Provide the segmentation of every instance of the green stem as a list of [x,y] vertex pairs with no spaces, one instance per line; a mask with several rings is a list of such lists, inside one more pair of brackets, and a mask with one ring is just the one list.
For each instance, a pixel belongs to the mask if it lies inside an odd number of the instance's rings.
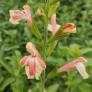
[[[48,32],[47,27],[44,27],[44,32],[45,30],[44,37],[44,61],[46,61],[46,52],[47,44]],[[44,92],[45,86],[45,69],[42,74],[42,92]]]
[[[47,28],[48,24],[44,24],[44,45],[43,49],[44,53],[44,60],[45,62],[47,57],[46,56],[47,45],[48,35],[48,29]],[[42,92],[44,92],[45,88],[45,69],[42,74]],[[46,5],[47,7],[48,1],[48,0],[47,0]],[[48,18],[48,17],[47,16],[47,18]]]

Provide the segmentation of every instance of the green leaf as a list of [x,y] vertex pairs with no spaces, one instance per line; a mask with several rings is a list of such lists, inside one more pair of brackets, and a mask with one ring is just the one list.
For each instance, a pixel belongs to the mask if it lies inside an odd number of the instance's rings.
[[12,62],[10,62],[12,69],[13,73],[15,76],[19,76],[20,69],[19,62],[22,57],[20,52],[19,51],[15,51],[15,54],[11,57],[10,61]]
[[54,4],[60,1],[58,0],[49,0],[49,4]]
[[63,47],[62,46],[60,50],[58,50],[58,55],[59,53],[60,57],[64,57],[69,55],[69,48],[64,46]]
[[13,74],[13,72],[9,64],[6,62],[2,60],[0,60],[0,64],[11,74]]
[[39,30],[37,26],[37,25],[33,19],[32,24],[33,25],[28,26],[30,31],[39,39],[41,39],[42,38]]
[[15,92],[25,92],[24,89],[26,88],[24,79],[21,77],[20,79],[19,77],[17,78],[16,79],[11,85],[12,91]]
[[[90,84],[86,83],[82,83],[78,86],[81,92],[91,92],[92,88],[92,86]],[[81,85],[81,86],[80,87],[80,85]]]
[[49,19],[55,12],[56,14],[56,11],[59,5],[59,2],[56,0],[53,0],[49,2],[51,3],[47,6],[48,15]]
[[46,55],[49,56],[50,56],[57,44],[57,41],[50,43],[47,49]]
[[46,28],[48,25],[48,19],[43,8],[41,7],[40,6],[37,10],[36,15],[39,16],[40,20],[42,21]]
[[15,80],[13,79],[15,78],[11,77],[6,79],[1,83],[3,84],[0,84],[0,91],[2,91],[10,84]]
[[81,55],[81,50],[79,45],[77,44],[71,44],[69,47],[69,54],[74,58],[75,58]]
[[60,73],[58,73],[56,68],[55,68],[50,72],[49,72],[47,76],[46,81],[50,79],[55,78],[55,77],[60,75]]
[[92,52],[92,48],[83,48],[85,49],[81,49],[81,55],[86,54],[90,52]]
[[4,79],[4,77],[0,75],[0,85],[1,83]]
[[46,89],[47,91],[48,92],[57,92],[57,90],[59,86],[59,84],[54,84],[50,86]]
[[8,51],[19,48],[19,46],[17,45],[12,46],[5,48],[5,46],[3,44],[2,50],[4,51]]
[[57,67],[63,64],[63,63],[66,64],[63,62],[67,62],[62,58],[58,58],[51,56],[50,55],[47,59],[46,63],[49,65],[56,67]]
[[63,28],[61,26],[58,31],[53,35],[52,36],[50,40],[52,42],[57,41],[55,40],[59,40],[63,38],[64,38],[64,37],[69,35],[69,33],[65,33],[64,35],[63,30]]

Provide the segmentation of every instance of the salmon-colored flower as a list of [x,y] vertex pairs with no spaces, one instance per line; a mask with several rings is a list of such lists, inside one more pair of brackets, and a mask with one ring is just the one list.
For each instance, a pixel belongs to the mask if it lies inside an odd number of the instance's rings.
[[43,60],[39,57],[33,57],[30,55],[28,56],[24,56],[24,58],[20,61],[20,65],[23,66],[25,66],[26,72],[28,79],[33,79],[34,78],[39,79],[40,75],[43,70],[45,70],[46,66]]
[[33,79],[34,78],[39,79],[40,75],[41,74],[44,69],[45,71],[46,66],[42,58],[41,58],[39,53],[35,47],[35,45],[33,43],[29,42],[28,42],[26,46],[27,51],[32,55],[25,56],[20,60],[20,64],[21,66],[25,66],[25,68],[28,79]]
[[24,16],[24,13],[22,11],[18,10],[10,10],[10,22],[14,24],[18,24],[20,20],[22,20]]
[[[48,30],[52,32],[54,35],[59,29],[60,27],[61,26],[57,24],[56,19],[56,14],[53,14],[51,17],[51,24],[48,24]],[[76,25],[73,23],[68,23],[64,24],[64,25],[61,30],[63,35],[64,34],[76,33]]]
[[56,18],[56,14],[55,14],[51,17],[51,21],[52,33],[55,33],[57,31],[57,27]]
[[51,17],[51,18],[50,22],[52,23],[48,24],[48,30],[52,32],[54,35],[60,27],[61,26],[57,24],[56,19],[56,14],[53,14]]
[[76,25],[73,23],[66,23],[63,27],[63,33],[76,33]]
[[24,5],[23,9],[24,7],[24,10],[10,10],[10,22],[14,24],[18,24],[21,19],[22,21],[22,19],[26,20],[28,24],[32,24],[32,15],[30,7],[28,5]]
[[23,9],[24,7],[24,12],[26,16],[25,17],[26,22],[27,20],[27,24],[30,24],[28,25],[32,24],[32,13],[30,7],[28,5],[24,5]]
[[89,77],[88,73],[86,71],[84,64],[86,61],[87,60],[83,57],[79,57],[73,61],[71,61],[71,62],[67,64],[62,67],[61,66],[58,70],[58,72],[68,72],[72,70],[72,69],[76,67],[76,68],[82,77],[85,79]]

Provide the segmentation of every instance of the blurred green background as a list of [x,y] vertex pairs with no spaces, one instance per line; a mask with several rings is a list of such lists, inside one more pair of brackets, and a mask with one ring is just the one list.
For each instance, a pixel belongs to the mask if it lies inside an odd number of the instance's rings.
[[[51,56],[46,60],[47,66],[46,75],[48,75],[49,76],[46,84],[46,92],[92,92],[92,0],[58,0],[60,1],[60,5],[57,10],[57,22],[62,25],[69,22],[73,22],[76,24],[77,28],[77,33],[73,34],[66,38],[62,40],[60,40]],[[27,3],[28,4],[30,5],[33,11],[34,12],[35,12],[37,7],[41,5],[42,5],[42,0],[0,0],[0,92],[40,92],[41,85],[40,85],[39,81],[35,80],[28,80],[24,72],[24,69],[21,69],[19,65],[19,61],[22,57],[22,56],[26,55],[25,46],[25,45],[28,41],[32,41],[38,46],[38,50],[40,47],[39,43],[36,39],[27,28],[25,24],[21,22],[20,24],[16,25],[11,24],[9,21],[9,10],[18,8],[22,10],[23,5]],[[67,63],[73,59],[78,56],[84,56],[86,57],[88,61],[86,64],[87,72],[88,72],[90,76],[87,80],[83,80],[76,70],[74,70],[69,73],[62,73],[58,75],[54,73],[53,73],[54,69]],[[49,72],[52,70],[53,70],[50,74]]]

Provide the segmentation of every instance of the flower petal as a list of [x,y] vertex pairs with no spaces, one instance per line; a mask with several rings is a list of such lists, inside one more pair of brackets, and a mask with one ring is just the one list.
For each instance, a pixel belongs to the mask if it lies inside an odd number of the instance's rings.
[[23,9],[24,8],[23,12],[24,10],[26,17],[25,15],[25,19],[29,25],[32,24],[32,13],[30,7],[28,5],[24,5]]
[[28,65],[29,67],[29,71],[30,75],[35,76],[36,72],[35,59],[33,57],[32,59],[29,63]]
[[36,72],[35,77],[38,81],[39,79],[39,78],[43,69],[42,68],[40,64],[40,63],[37,58],[35,58],[36,68]]
[[81,62],[80,62],[75,65],[78,71],[83,78],[83,79],[87,79],[89,76],[87,72],[86,71],[84,64]]
[[28,79],[34,79],[34,74],[33,76],[31,75],[30,74],[29,66],[25,66],[25,68],[26,74]]
[[20,61],[20,65],[23,66],[28,64],[29,58],[28,56],[24,56]]
[[[48,30],[52,32],[52,25],[50,24],[48,24]],[[60,27],[61,26],[57,24],[57,31]]]
[[38,62],[39,60],[40,66],[41,66],[44,71],[46,67],[46,65],[44,61],[42,61],[44,60],[39,57],[37,57]]
[[83,57],[78,57],[78,58],[70,62],[62,67],[58,69],[58,72],[66,72],[70,71],[74,68],[77,63],[81,62],[82,63],[86,62],[86,59]]
[[51,23],[52,33],[55,33],[57,31],[57,27],[56,18],[56,14],[52,15],[51,19]]
[[58,69],[58,72],[68,72],[72,70],[75,66],[75,62],[71,62]]

